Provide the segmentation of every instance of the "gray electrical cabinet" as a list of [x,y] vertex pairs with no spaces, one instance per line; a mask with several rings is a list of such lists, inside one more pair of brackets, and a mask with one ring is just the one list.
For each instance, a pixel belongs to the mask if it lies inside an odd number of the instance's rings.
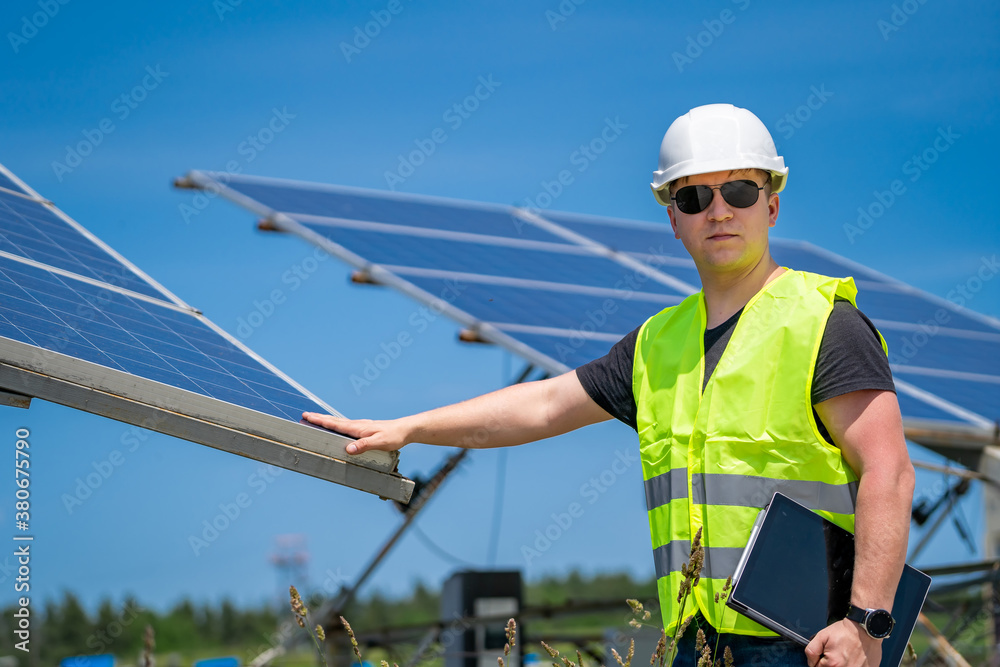
[[[441,610],[444,627],[440,640],[444,649],[445,667],[498,667],[497,658],[503,656],[506,639],[506,625],[510,618],[518,619],[522,604],[522,584],[520,571],[466,571],[455,572],[444,584],[441,599]],[[508,667],[521,667],[520,623],[518,623],[516,644],[509,657]]]

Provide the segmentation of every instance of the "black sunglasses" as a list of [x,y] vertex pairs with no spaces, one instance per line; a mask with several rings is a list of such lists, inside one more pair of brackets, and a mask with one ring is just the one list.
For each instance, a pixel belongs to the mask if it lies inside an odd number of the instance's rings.
[[753,180],[736,180],[719,185],[693,185],[681,187],[671,199],[675,202],[679,210],[687,214],[694,214],[702,212],[709,206],[713,198],[713,190],[719,189],[724,200],[731,206],[738,208],[747,208],[758,202],[759,192],[764,186],[758,186]]

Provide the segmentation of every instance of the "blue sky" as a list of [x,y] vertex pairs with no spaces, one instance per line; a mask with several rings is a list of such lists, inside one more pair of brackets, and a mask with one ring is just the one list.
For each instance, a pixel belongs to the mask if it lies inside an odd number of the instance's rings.
[[[153,4],[38,1],[6,3],[0,14],[1,162],[176,294],[232,333],[278,287],[288,298],[244,342],[346,415],[386,418],[423,410],[498,388],[516,376],[521,363],[501,350],[458,344],[455,324],[437,320],[370,386],[357,393],[348,379],[404,328],[418,305],[386,289],[349,286],[347,266],[323,261],[293,290],[281,277],[312,257],[312,249],[296,239],[255,232],[253,216],[222,200],[201,201],[169,184],[190,169],[224,170],[232,161],[245,173],[386,189],[400,158],[441,127],[448,138],[396,190],[511,204],[535,197],[610,120],[625,129],[556,199],[551,208],[667,223],[647,189],[663,133],[676,116],[701,103],[730,102],[753,110],[770,129],[791,171],[775,235],[810,241],[944,298],[1000,251],[991,169],[1000,146],[997,121],[1000,7],[968,1],[800,3],[742,0],[672,5],[650,2],[422,2],[266,3],[226,0]],[[392,507],[374,497],[288,472],[265,478],[255,462],[154,433],[135,434],[124,424],[37,401],[28,411],[0,409],[0,440],[12,454],[17,427],[31,430],[35,545],[30,592],[40,599],[75,590],[88,606],[129,594],[162,609],[185,597],[253,603],[276,597],[280,582],[268,561],[277,534],[304,533],[312,557],[306,589],[356,576],[400,518]],[[507,472],[496,566],[523,567],[529,578],[576,569],[653,573],[634,431],[611,422],[546,442],[499,451],[474,452],[427,508],[418,525],[438,545],[471,566],[488,566],[498,465]],[[417,578],[436,585],[455,567],[409,534],[382,565],[370,587],[403,594]],[[242,492],[253,502],[198,554],[188,541]],[[521,552],[576,501],[585,511],[529,564]],[[416,444],[402,451],[402,472],[427,475],[449,452]],[[81,506],[68,511],[62,498],[113,457],[121,462]],[[923,562],[955,562],[971,558],[948,525]],[[984,281],[966,306],[1000,318],[1000,278]],[[474,91],[483,79],[491,90],[467,119],[447,112]],[[14,598],[12,580],[0,568],[0,602]],[[975,495],[964,506],[977,532],[981,513]],[[921,474],[918,492],[934,490],[938,476]],[[93,149],[78,162],[69,152],[83,141]],[[618,461],[612,484],[591,485]],[[12,526],[13,488],[0,516]]]

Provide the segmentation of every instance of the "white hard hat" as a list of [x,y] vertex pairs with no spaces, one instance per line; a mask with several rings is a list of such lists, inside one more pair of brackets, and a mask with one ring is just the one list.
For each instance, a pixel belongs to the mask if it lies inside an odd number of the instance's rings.
[[751,111],[728,104],[712,104],[695,108],[675,120],[668,129],[661,144],[659,158],[659,170],[654,171],[651,187],[658,202],[665,206],[670,204],[667,188],[669,183],[685,176],[729,170],[754,168],[769,171],[772,177],[772,193],[780,192],[785,186],[788,170],[782,157],[777,155],[773,139],[765,126]]

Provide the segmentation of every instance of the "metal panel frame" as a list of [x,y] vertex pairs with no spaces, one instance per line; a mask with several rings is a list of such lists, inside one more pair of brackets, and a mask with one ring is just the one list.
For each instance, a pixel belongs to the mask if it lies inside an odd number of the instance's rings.
[[408,502],[414,483],[396,473],[399,452],[368,452],[355,456],[348,455],[344,449],[352,439],[309,425],[301,424],[20,342],[0,337],[0,386],[4,391],[38,398],[206,445],[221,450],[375,494],[383,498]]

